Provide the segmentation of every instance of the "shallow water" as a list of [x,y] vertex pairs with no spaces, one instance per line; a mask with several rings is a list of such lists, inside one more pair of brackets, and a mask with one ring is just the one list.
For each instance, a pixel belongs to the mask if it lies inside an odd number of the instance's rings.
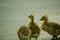
[[[35,16],[35,21],[39,26],[40,27],[41,27],[41,23],[42,23],[39,19],[42,17],[40,16],[47,15],[49,16],[49,20],[60,24],[60,0],[49,0],[51,1],[47,0],[0,0],[0,40],[18,40],[17,33],[18,28],[22,25],[27,25],[29,23],[29,19],[28,16],[32,14],[33,15]],[[47,33],[43,31],[41,31],[41,33],[38,39],[39,40],[49,40],[53,37]],[[35,40],[33,37],[32,40]]]

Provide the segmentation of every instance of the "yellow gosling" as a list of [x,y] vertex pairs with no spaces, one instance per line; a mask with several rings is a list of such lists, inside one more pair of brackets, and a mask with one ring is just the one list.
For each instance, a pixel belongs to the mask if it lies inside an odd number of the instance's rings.
[[40,34],[40,30],[39,26],[35,23],[34,22],[34,17],[35,16],[31,15],[27,17],[31,20],[28,25],[28,26],[32,33],[31,34],[30,40],[31,40],[31,37],[36,38],[36,40],[37,40],[37,39]]
[[18,35],[19,40],[29,40],[31,35],[31,33],[30,29],[25,26],[20,26],[20,27],[17,33]]
[[60,25],[56,23],[50,22],[48,21],[48,17],[49,16],[45,15],[43,16],[42,16],[40,20],[43,21],[42,28],[43,30],[47,32],[51,35],[53,36],[53,40],[57,40],[57,36],[60,35]]

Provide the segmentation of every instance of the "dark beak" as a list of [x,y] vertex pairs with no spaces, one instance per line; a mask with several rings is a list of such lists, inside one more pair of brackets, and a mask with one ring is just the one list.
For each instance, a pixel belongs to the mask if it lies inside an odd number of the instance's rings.
[[30,17],[29,15],[28,18]]
[[42,20],[41,18],[40,20]]

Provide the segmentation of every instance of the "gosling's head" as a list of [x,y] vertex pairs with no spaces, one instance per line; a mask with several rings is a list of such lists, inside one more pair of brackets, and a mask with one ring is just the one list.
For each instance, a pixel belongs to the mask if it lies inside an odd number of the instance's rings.
[[28,18],[31,18],[29,19],[34,20],[34,16],[32,15],[28,16]]
[[43,21],[48,21],[48,17],[49,16],[45,15],[43,16],[42,16],[40,20]]

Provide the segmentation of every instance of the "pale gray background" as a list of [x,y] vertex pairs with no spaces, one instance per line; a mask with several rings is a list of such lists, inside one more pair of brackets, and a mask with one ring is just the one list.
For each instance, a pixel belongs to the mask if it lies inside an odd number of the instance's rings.
[[[0,40],[18,40],[17,33],[18,28],[22,25],[27,25],[29,22],[28,16],[32,14],[35,16],[35,21],[39,26],[40,27],[42,26],[39,24],[43,23],[38,20],[42,17],[40,16],[47,15],[48,15],[51,22],[52,21],[60,24],[60,0],[0,0]],[[47,33],[43,31],[41,31],[41,35],[39,36],[38,40],[49,40],[53,37]],[[31,39],[34,40],[36,39]]]

